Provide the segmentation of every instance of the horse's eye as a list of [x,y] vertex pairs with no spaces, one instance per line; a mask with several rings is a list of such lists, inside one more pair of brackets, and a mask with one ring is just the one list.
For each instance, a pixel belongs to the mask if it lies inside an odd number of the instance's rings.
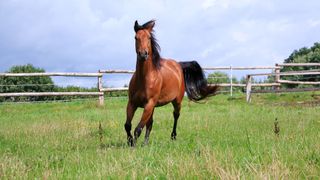
[[135,40],[137,40],[137,37],[135,35]]

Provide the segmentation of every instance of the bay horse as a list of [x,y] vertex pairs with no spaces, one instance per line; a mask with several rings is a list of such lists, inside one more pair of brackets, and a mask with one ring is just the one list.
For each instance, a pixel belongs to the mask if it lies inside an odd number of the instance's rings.
[[[135,47],[137,56],[136,63],[136,69],[130,81],[128,95],[129,97],[126,112],[127,113],[126,122],[124,126],[127,134],[128,145],[134,146],[145,125],[146,127],[145,140],[144,144],[148,143],[150,133],[152,129],[154,108],[156,107],[165,105],[171,102],[174,108],[173,114],[174,120],[173,129],[171,135],[171,139],[175,140],[177,135],[176,131],[178,118],[180,114],[181,104],[184,96],[184,92],[186,91],[188,98],[193,101],[198,101],[216,93],[218,86],[208,86],[202,69],[196,61],[184,62],[177,62],[171,59],[165,59],[160,56],[160,48],[154,35],[153,28],[155,24],[154,19],[140,26],[136,20],[134,26],[135,34]],[[131,133],[132,121],[135,112],[138,107],[144,108],[141,120],[134,131],[134,139]]]

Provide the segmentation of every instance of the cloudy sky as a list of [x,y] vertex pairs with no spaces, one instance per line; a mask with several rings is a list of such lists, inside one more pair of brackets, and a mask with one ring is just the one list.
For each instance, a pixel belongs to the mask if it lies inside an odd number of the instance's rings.
[[95,72],[99,69],[135,69],[134,33],[133,26],[135,20],[138,20],[141,24],[151,19],[156,19],[155,33],[162,50],[160,55],[181,61],[186,60],[196,60],[203,66],[230,66],[271,65],[282,62],[292,51],[305,46],[309,47],[320,40],[320,0],[267,0],[174,0],[139,0],[135,1],[127,0],[110,1],[106,0],[0,0],[0,73],[8,70],[11,66],[29,63],[42,68],[49,72],[57,71],[62,72]]

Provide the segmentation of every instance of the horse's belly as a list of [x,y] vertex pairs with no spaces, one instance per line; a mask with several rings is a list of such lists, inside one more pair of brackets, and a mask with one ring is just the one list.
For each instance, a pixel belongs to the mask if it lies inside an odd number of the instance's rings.
[[167,102],[169,101],[164,101],[162,102],[158,101],[158,104],[157,102],[156,107],[164,106],[165,105],[169,103],[170,102],[172,101]]
[[174,100],[177,96],[175,95],[160,95],[159,100],[158,98],[157,104],[162,105],[164,105]]
[[177,97],[179,94],[179,88],[178,88],[174,87],[176,88],[171,88],[167,90],[166,89],[162,89],[162,90],[159,97],[157,104],[162,105],[164,105],[172,101],[177,98]]

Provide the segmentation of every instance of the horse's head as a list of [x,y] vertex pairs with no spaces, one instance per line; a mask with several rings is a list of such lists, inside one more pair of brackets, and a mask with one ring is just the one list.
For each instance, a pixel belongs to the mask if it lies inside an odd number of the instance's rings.
[[139,59],[143,60],[147,60],[152,50],[152,46],[151,42],[153,37],[152,38],[152,33],[155,22],[156,21],[152,20],[143,25],[139,25],[137,21],[135,21],[134,29],[136,33],[135,38],[135,42],[136,52]]

